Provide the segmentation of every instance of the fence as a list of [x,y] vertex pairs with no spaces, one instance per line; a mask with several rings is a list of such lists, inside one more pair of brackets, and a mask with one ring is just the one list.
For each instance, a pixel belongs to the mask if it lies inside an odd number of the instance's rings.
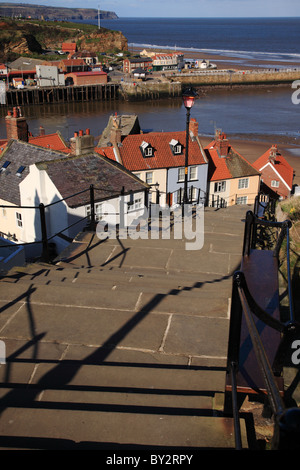
[[[246,214],[243,251],[243,257],[251,257],[254,250],[270,250],[273,257],[278,261],[277,265],[279,266],[279,253],[284,240],[286,240],[287,260],[287,274],[289,309],[289,320],[285,322],[273,317],[270,313],[260,307],[257,302],[255,297],[250,293],[243,270],[236,272],[233,279],[232,301],[227,364],[227,373],[230,377],[232,387],[231,412],[234,418],[235,428],[236,448],[241,450],[241,436],[239,419],[237,375],[239,370],[241,347],[240,343],[242,318],[244,318],[248,329],[258,366],[257,371],[246,371],[249,375],[261,373],[268,399],[270,410],[274,417],[274,432],[272,446],[274,450],[281,449],[299,449],[300,431],[300,408],[286,408],[276,379],[281,373],[283,366],[283,361],[290,347],[293,338],[300,337],[300,324],[296,321],[293,306],[292,288],[289,258],[289,232],[291,225],[290,221],[280,222],[267,220],[250,211]],[[256,326],[255,317],[263,323],[264,327],[268,326],[273,331],[279,332],[280,339],[279,344],[264,345],[261,338],[262,334]],[[269,239],[263,247],[262,240],[266,229],[277,232],[272,244]],[[274,360],[270,364],[269,355],[270,346],[275,351]],[[257,210],[262,199],[260,195],[256,202],[255,209]],[[257,267],[263,272],[264,265]]]

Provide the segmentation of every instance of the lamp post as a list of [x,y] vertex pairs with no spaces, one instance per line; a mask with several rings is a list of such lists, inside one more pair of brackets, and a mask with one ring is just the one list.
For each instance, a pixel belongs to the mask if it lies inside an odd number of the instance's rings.
[[189,134],[190,112],[190,111],[194,103],[197,96],[198,96],[194,89],[192,88],[185,89],[182,95],[184,105],[187,111],[186,114],[186,139],[185,162],[185,167],[184,188],[183,201],[183,205],[188,203],[188,156]]

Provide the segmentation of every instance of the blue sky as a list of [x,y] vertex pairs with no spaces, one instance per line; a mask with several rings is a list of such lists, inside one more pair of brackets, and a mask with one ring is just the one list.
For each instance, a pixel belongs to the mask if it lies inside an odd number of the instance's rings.
[[[66,0],[62,3],[61,0],[27,0],[27,3],[40,5],[59,6],[72,7],[98,8],[100,4],[100,9],[113,11],[120,17],[225,17],[279,17],[283,16],[300,17],[300,4],[299,0],[149,0],[84,0]],[[20,0],[9,0],[13,3],[20,3]]]

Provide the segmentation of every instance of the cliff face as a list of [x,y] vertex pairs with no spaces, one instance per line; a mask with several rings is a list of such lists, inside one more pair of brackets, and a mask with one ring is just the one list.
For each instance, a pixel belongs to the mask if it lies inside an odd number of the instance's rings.
[[63,42],[73,41],[77,43],[78,50],[86,50],[97,53],[118,49],[124,51],[128,50],[128,45],[127,40],[121,32],[113,31],[103,28],[99,29],[95,26],[89,25],[87,29],[84,25],[73,23],[51,23],[41,21],[34,23],[28,20],[24,21],[16,21],[5,19],[0,20],[0,21],[0,61],[8,60],[11,54],[20,55],[35,53],[41,53],[47,49],[61,49]]
[[[96,19],[98,15],[98,11],[96,9],[78,8],[52,7],[34,5],[23,3],[16,4],[8,3],[2,3],[0,6],[0,16],[12,17],[21,16],[25,18],[55,20],[85,19]],[[117,19],[118,17],[115,12],[101,10],[101,18],[106,19]]]

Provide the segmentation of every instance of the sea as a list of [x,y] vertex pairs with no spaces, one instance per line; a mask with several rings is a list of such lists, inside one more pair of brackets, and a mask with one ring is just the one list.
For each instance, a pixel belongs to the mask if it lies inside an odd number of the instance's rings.
[[[190,52],[202,54],[208,54],[217,65],[216,57],[220,55],[233,58],[234,63],[246,65],[256,60],[259,66],[266,68],[278,67],[300,67],[300,18],[126,18],[120,18],[115,20],[101,20],[100,26],[113,30],[122,31],[128,41],[129,50],[138,47],[151,49],[167,47],[176,50],[184,50],[186,60]],[[293,86],[252,87],[248,89],[212,89],[200,94],[191,112],[191,117],[196,118],[199,124],[199,134],[205,136],[213,136],[216,129],[222,129],[229,137],[242,138],[246,136],[253,140],[272,140],[272,142],[286,140],[291,143],[300,143],[300,103],[300,81]],[[186,111],[180,98],[167,99],[130,103],[121,101],[57,104],[38,106],[29,106],[23,111],[27,118],[30,131],[36,136],[40,125],[44,127],[47,133],[59,131],[68,140],[77,130],[89,128],[94,136],[98,137],[106,126],[109,116],[114,113],[138,115],[141,128],[145,131],[161,131],[184,130]],[[0,109],[0,139],[5,137],[5,110]],[[85,22],[98,24],[97,19]]]

